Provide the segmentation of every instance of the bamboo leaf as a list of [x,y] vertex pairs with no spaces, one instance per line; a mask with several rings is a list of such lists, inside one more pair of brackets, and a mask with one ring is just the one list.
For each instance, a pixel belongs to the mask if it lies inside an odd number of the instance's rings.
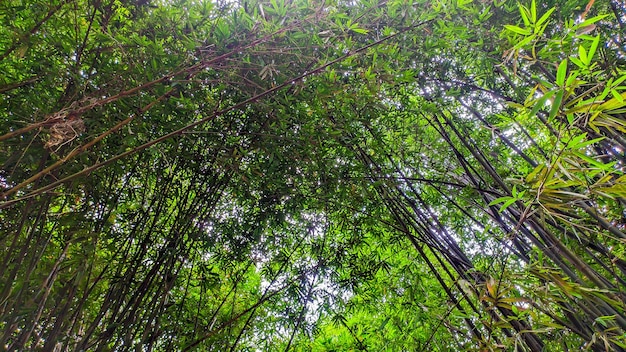
[[586,27],[599,21],[609,16],[608,14],[603,14],[605,15],[600,15],[587,19],[584,21],[578,24],[574,27],[574,29]]
[[500,203],[505,202],[511,199],[511,198],[515,199],[515,198],[508,196],[504,196],[506,197],[500,197],[492,201],[488,204],[490,206],[495,205]]
[[[579,68],[584,69],[588,66],[582,61],[579,58],[575,57],[569,57],[570,61],[577,65]],[[584,47],[583,50],[584,52]]]
[[620,103],[624,103],[624,97],[622,97],[614,88],[613,90],[612,88],[611,93],[616,100]]
[[542,176],[545,172],[545,165],[543,164],[539,164],[527,175],[525,180],[527,183],[531,183],[541,178],[539,175],[541,171]]
[[556,77],[556,84],[561,87],[564,87],[565,83],[565,80],[567,72],[567,63],[568,61],[569,60],[565,59],[559,64]]
[[536,22],[536,26],[540,26],[545,22],[547,21],[550,16],[555,10],[555,8],[551,8]]
[[535,116],[539,110],[543,108],[545,105],[547,100],[551,98],[556,92],[554,91],[549,91],[537,100],[530,113],[530,116]]
[[619,86],[620,84],[626,80],[626,74],[623,75],[617,79],[613,80],[612,84],[610,85],[612,89],[613,88]]
[[367,34],[368,32],[368,30],[366,29],[355,27],[357,28],[350,28],[350,30],[356,33],[361,34]]
[[530,27],[531,25],[531,21],[529,20],[529,16],[530,14],[528,9],[524,6],[519,3],[518,4],[519,12],[526,27]]
[[585,65],[585,67],[589,65],[590,61],[590,58],[589,58],[585,49],[583,45],[579,45],[578,50],[579,57],[581,62]]
[[561,89],[556,93],[554,101],[552,103],[551,109],[549,115],[549,119],[554,119],[559,112],[563,98],[564,94],[564,91],[565,90]]
[[575,149],[577,150],[596,143],[601,141],[605,139],[605,137],[601,137],[586,141],[584,140],[588,134],[584,133],[574,138],[568,143],[567,148],[571,149]]
[[514,33],[520,34],[525,36],[531,34],[531,31],[527,29],[524,29],[514,25],[504,25],[505,29],[506,29]]
[[536,38],[536,36],[535,34],[531,34],[522,40],[517,43],[513,48],[513,49],[517,50],[522,48],[531,42]]
[[511,198],[504,202],[502,206],[500,207],[499,211],[500,213],[504,212],[507,208],[517,201],[517,198],[511,197]]
[[601,36],[597,35],[592,42],[591,46],[587,55],[588,55],[588,60],[587,64],[590,64],[592,59],[594,56],[598,46],[599,45],[600,37]]
[[606,111],[613,110],[626,106],[625,97],[626,99],[626,92],[622,92],[624,93],[620,94],[621,100],[620,100],[616,98],[615,97],[600,105],[599,108],[602,111]]

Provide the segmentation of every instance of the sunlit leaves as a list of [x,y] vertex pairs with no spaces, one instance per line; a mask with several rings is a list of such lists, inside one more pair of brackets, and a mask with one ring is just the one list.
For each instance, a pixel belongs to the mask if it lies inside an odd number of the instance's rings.
[[[416,1],[309,2],[280,0],[212,3],[207,1],[138,2],[119,1],[70,2],[36,28],[32,27],[56,5],[0,4],[12,16],[0,17],[2,69],[0,116],[3,123],[1,190],[25,181],[24,188],[2,199],[0,277],[11,284],[0,290],[4,345],[51,350],[57,342],[67,349],[92,349],[213,350],[451,350],[532,348],[554,350],[602,341],[618,345],[619,296],[615,296],[624,253],[620,243],[625,185],[622,138],[626,75],[608,49],[604,16],[574,22],[571,7],[536,2]],[[53,152],[42,147],[52,128],[51,116],[84,121],[86,128],[72,142]],[[37,346],[36,335],[45,336],[48,346]]]

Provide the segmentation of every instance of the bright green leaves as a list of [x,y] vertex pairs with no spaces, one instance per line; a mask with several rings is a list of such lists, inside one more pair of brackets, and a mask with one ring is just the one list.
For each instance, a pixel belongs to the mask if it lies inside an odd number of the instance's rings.
[[[597,54],[602,39],[598,35],[594,37],[585,36],[577,47],[575,54],[560,60],[553,78],[542,79],[529,94],[524,105],[530,109],[530,116],[534,116],[545,108],[549,109],[548,116],[550,121],[556,120],[560,123],[566,123],[571,126],[577,124],[587,125],[597,132],[600,126],[610,126],[619,130],[623,129],[623,123],[609,115],[625,105],[623,91],[626,87],[622,85],[626,78],[623,72],[616,77],[611,73],[606,84],[603,80],[605,73],[597,64],[598,59]],[[549,53],[545,47],[540,53],[547,58],[557,56],[557,53]],[[595,89],[582,89],[594,84]],[[602,89],[601,93],[597,92]]]
[[578,23],[573,22],[569,22],[569,27],[570,31],[575,32],[575,36],[580,36],[584,38],[586,34],[593,32],[596,28],[596,23],[608,17],[610,15],[604,14],[590,18]]
[[368,30],[360,26],[359,23],[353,23],[351,18],[343,18],[339,16],[337,16],[335,20],[335,23],[339,30],[343,32],[352,32],[357,34],[361,34],[363,35],[368,33]]
[[498,211],[504,212],[507,208],[513,204],[518,201],[522,201],[526,191],[518,191],[516,185],[514,185],[511,192],[511,196],[500,197],[490,202],[489,206],[495,205],[503,203]]
[[113,21],[116,21],[122,23],[128,22],[128,21],[132,16],[131,10],[128,7],[124,6],[123,2],[119,0],[114,0],[113,3],[114,10],[112,18]]
[[556,85],[560,87],[564,87],[565,85],[565,80],[567,73],[567,66],[568,60],[566,59],[559,64],[557,71],[556,78]]
[[[587,40],[578,46],[577,56],[570,57],[570,60],[586,73],[593,69],[592,62],[600,41],[600,35],[590,38],[586,37]],[[588,43],[590,42],[589,49],[585,49],[585,42]]]
[[531,24],[531,18],[533,22],[536,20],[536,4],[535,0],[532,0],[531,4],[531,8],[530,10],[526,7],[520,3],[518,3],[519,11],[525,26],[529,27]]
[[345,27],[344,28],[355,33],[362,34],[367,34],[368,32],[368,30],[363,28],[360,28],[358,23],[353,23],[351,22],[353,21],[349,20],[345,23]]
[[549,114],[549,119],[551,120],[555,118],[559,112],[563,99],[565,93],[563,89],[559,89],[554,96],[554,100],[551,102],[551,106]]
[[468,9],[470,8],[466,5],[472,4],[474,0],[457,0],[456,2],[456,6],[461,9]]
[[570,139],[565,146],[565,149],[570,150],[579,150],[605,139],[605,137],[601,137],[594,139],[590,140],[586,140],[588,134],[584,133]]
[[[553,226],[565,230],[557,235],[564,246],[577,253],[585,248],[585,241],[618,246],[624,236],[622,230],[623,206],[620,201],[626,194],[626,178],[621,162],[626,145],[620,137],[626,130],[626,122],[624,118],[626,94],[623,60],[618,60],[610,49],[611,35],[597,24],[608,16],[602,15],[593,17],[580,23],[569,20],[562,25],[551,20],[557,12],[549,10],[542,14],[533,0],[529,7],[518,5],[521,25],[505,25],[503,35],[510,40],[504,56],[506,63],[512,66],[505,79],[509,79],[519,95],[526,98],[523,104],[511,101],[510,106],[518,111],[512,120],[527,131],[527,139],[517,139],[517,146],[532,157],[526,166],[517,169],[516,177],[505,180],[507,185],[517,191],[498,193],[505,196],[492,200],[490,204],[500,206],[500,213],[522,214],[521,218],[532,217],[546,226],[548,233]],[[548,296],[556,300],[575,297],[607,302],[611,297],[592,296],[582,293],[586,288],[556,274],[550,278],[555,285]],[[608,336],[615,327],[591,321],[598,336]],[[585,285],[595,286],[594,277],[584,272],[584,267],[574,264],[584,278]],[[611,249],[606,257],[624,254]],[[532,273],[538,277],[545,278],[544,273]],[[551,329],[560,327],[544,324]],[[506,133],[513,133],[511,126]]]
[[227,22],[222,19],[217,19],[215,22],[215,27],[216,39],[219,41],[228,40],[231,34],[231,28]]
[[583,199],[590,199],[596,196],[607,197],[613,199],[623,192],[622,175],[615,167],[615,162],[606,163],[592,157],[590,153],[593,146],[603,141],[604,137],[588,140],[586,132],[568,139],[563,143],[562,148],[552,162],[539,164],[525,177],[525,183],[531,188],[536,200],[544,209],[557,210],[564,210],[573,205],[573,202]]
[[504,25],[504,28],[514,33],[519,34],[525,36],[527,36],[531,34],[531,32],[529,29],[523,28],[513,25]]
[[539,18],[534,25],[534,33],[536,34],[540,34],[544,32],[548,23],[548,20],[551,14],[554,12],[555,8],[551,8],[543,14],[541,18]]
[[356,33],[361,34],[367,34],[368,32],[369,31],[363,28],[359,28],[358,26],[359,25],[355,23],[348,27],[348,29]]
[[547,21],[551,14],[554,12],[555,8],[551,8],[547,11],[538,19],[537,16],[537,5],[535,0],[531,0],[530,9],[518,2],[519,12],[526,28],[531,29],[532,33],[529,29],[525,35],[532,34],[541,35],[544,31],[548,21]]
[[[546,29],[550,15],[554,12],[555,8],[551,8],[547,11],[537,20],[537,8],[535,0],[532,0],[529,9],[520,3],[518,5],[520,14],[524,24],[524,28],[514,25],[504,25],[505,30],[515,35],[510,39],[515,41],[516,43],[511,50],[510,57],[517,56],[519,55],[518,51],[531,43],[541,37]],[[532,56],[534,59],[536,55],[534,45],[532,49]],[[522,39],[521,39],[517,36],[522,36]]]
[[288,9],[284,0],[270,0],[271,7],[271,11],[275,14],[280,17],[285,17],[287,13]]
[[[595,17],[578,26],[555,23],[555,11],[533,1],[528,5],[467,0],[326,2],[271,0],[258,2],[158,1],[158,8],[136,6],[127,0],[93,3],[81,0],[66,8],[27,43],[28,50],[1,62],[9,83],[34,76],[45,81],[8,90],[0,108],[1,125],[8,130],[45,119],[48,110],[72,107],[84,97],[102,99],[81,116],[88,122],[88,138],[107,133],[98,144],[53,172],[42,174],[41,185],[103,161],[103,168],[29,200],[29,207],[16,206],[0,213],[2,229],[9,229],[27,256],[2,255],[9,267],[0,278],[26,287],[5,290],[2,302],[28,301],[30,293],[49,286],[49,304],[30,316],[39,335],[49,337],[58,307],[69,307],[75,319],[57,319],[86,331],[85,340],[101,350],[151,343],[154,350],[179,350],[198,341],[198,349],[310,349],[431,350],[512,349],[529,333],[556,344],[566,335],[578,347],[584,339],[549,319],[562,316],[559,303],[574,296],[558,276],[521,276],[528,261],[545,253],[531,250],[536,239],[512,228],[563,237],[598,228],[579,207],[590,203],[601,216],[619,214],[615,199],[626,196],[626,182],[609,131],[623,131],[626,72],[620,67],[604,68],[605,37],[589,35],[601,17]],[[59,160],[59,155],[42,155],[38,127],[2,145],[1,187],[7,174],[22,181],[49,159]],[[62,281],[47,285],[5,274],[32,270],[32,277],[48,278],[65,245],[62,239],[78,236],[60,267]],[[518,70],[510,74],[498,61],[498,32],[511,41]],[[542,301],[543,284],[564,289],[555,304]],[[592,326],[611,327],[611,314],[603,314],[579,324]],[[589,262],[577,241],[561,243],[550,240]],[[598,255],[604,261],[592,268],[612,280],[603,268],[621,263]],[[130,156],[119,153],[153,141],[154,146]],[[100,281],[73,286],[73,273]],[[560,252],[546,254],[545,266],[557,266]],[[80,334],[67,325],[55,342]],[[514,333],[513,319],[533,326]],[[587,315],[571,299],[573,318]],[[19,17],[20,32],[31,30],[33,24]],[[0,244],[11,249],[13,237],[0,235]],[[526,98],[524,103],[505,108],[501,102]],[[559,216],[559,227],[538,228]],[[527,306],[529,301],[548,312],[549,316]],[[565,257],[563,271],[577,270]],[[132,115],[133,123],[110,129]],[[517,336],[511,338],[497,327],[506,327]],[[33,263],[30,269],[18,262],[22,257]],[[28,236],[41,239],[40,246],[28,242]],[[536,326],[557,329],[544,334]],[[95,267],[91,277],[82,265]],[[38,16],[50,9],[41,3]],[[0,38],[2,48],[13,43]],[[480,330],[485,340],[471,334]]]
[[[539,16],[536,2],[532,0],[529,7],[518,4],[520,17],[522,18],[523,26],[505,25],[503,35],[507,36],[512,46],[505,54],[507,60],[522,58],[531,62],[542,59],[557,60],[562,61],[562,49],[568,45],[563,45],[563,40],[572,44],[576,38],[580,38],[584,41],[577,45],[570,55],[566,52],[573,63],[586,73],[593,69],[593,59],[601,41],[599,36],[592,37],[586,34],[592,32],[595,27],[595,23],[603,19],[607,15],[596,16],[580,23],[568,22],[567,27],[562,37],[557,39],[546,37],[545,32],[550,22],[549,20],[556,8],[551,8]],[[580,29],[591,29],[581,34]],[[560,49],[560,53],[555,52]]]

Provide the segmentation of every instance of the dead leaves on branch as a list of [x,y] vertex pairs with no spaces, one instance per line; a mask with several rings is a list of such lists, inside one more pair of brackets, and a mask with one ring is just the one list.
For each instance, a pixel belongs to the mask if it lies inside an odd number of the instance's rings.
[[68,119],[54,123],[50,128],[48,138],[44,146],[45,148],[56,152],[63,146],[70,143],[86,130],[84,122],[81,118],[75,115],[71,115]]

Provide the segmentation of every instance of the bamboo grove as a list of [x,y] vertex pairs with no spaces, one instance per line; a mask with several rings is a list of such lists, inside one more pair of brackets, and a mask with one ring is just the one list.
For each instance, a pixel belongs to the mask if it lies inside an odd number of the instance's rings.
[[0,4],[0,348],[13,351],[515,351],[626,351],[626,27],[626,5],[616,0],[501,1],[479,0],[248,1],[6,0]]

